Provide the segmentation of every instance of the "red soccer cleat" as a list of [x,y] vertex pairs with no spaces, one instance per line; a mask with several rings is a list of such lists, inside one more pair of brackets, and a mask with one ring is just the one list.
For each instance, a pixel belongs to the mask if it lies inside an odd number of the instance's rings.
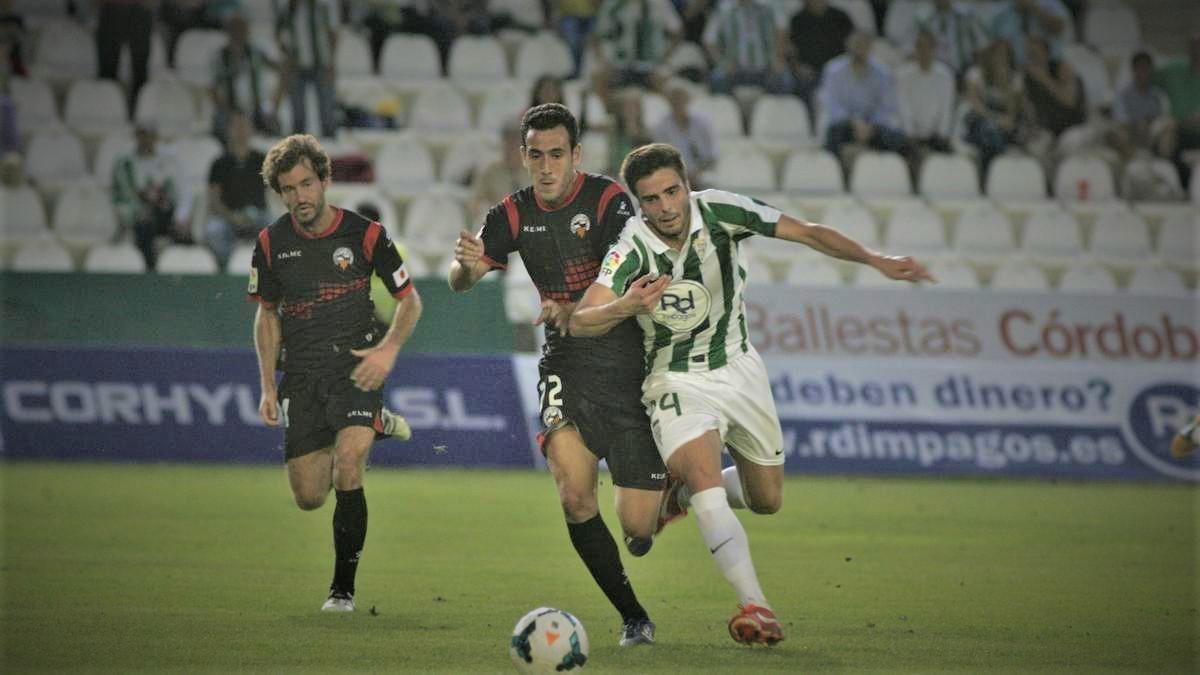
[[748,645],[761,644],[770,646],[776,644],[784,639],[781,625],[771,610],[751,604],[743,606],[739,604],[739,612],[733,616],[729,622],[728,627],[731,636],[735,642]]

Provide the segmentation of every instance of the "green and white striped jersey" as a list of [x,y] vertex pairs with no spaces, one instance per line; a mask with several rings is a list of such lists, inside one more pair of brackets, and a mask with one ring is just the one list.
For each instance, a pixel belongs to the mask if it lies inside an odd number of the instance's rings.
[[619,296],[624,294],[629,284],[648,273],[669,274],[673,279],[654,312],[637,316],[645,337],[646,372],[692,372],[713,370],[724,366],[731,357],[750,350],[743,295],[747,274],[738,242],[754,234],[773,236],[782,212],[773,207],[741,195],[716,189],[690,193],[691,219],[688,239],[680,252],[666,245],[639,216],[632,217],[606,257],[596,282],[609,287]]

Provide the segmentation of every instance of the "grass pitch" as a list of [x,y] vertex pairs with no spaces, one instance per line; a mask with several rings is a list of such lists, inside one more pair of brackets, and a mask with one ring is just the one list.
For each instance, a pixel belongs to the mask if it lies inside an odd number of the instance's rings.
[[[736,599],[713,565],[691,517],[669,527],[645,559],[625,558],[634,585],[659,627],[657,646],[626,651],[615,647],[620,623],[570,548],[549,475],[529,472],[371,470],[366,479],[371,524],[358,583],[358,612],[349,616],[320,614],[332,566],[331,505],[308,514],[293,507],[282,468],[0,463],[3,529],[1,670],[9,674],[35,671],[182,672],[511,672],[506,646],[511,627],[524,612],[539,605],[559,606],[580,616],[591,638],[588,672],[1037,671],[1195,672],[1199,667],[1197,488],[1177,485],[790,477],[782,513],[768,517],[742,513],[761,580],[787,631],[787,641],[775,649],[739,647],[725,633]],[[616,526],[607,483],[600,496],[609,528]]]

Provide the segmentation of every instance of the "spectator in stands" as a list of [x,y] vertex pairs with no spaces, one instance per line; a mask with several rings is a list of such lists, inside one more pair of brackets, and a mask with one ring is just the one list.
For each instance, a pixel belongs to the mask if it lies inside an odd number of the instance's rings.
[[691,97],[687,89],[680,84],[669,88],[668,97],[670,109],[653,128],[652,137],[653,142],[667,143],[677,148],[684,159],[688,172],[688,181],[693,189],[702,189],[705,183],[704,174],[716,165],[716,144],[710,124],[706,118],[693,112],[690,107]]
[[264,158],[264,154],[249,147],[252,130],[250,119],[246,114],[235,110],[229,115],[226,152],[212,162],[208,179],[208,219],[204,227],[205,238],[219,264],[223,269],[238,241],[253,242],[260,229],[274,220],[267,210],[265,188],[260,173]]
[[178,198],[174,181],[177,171],[174,158],[159,149],[157,129],[151,121],[138,121],[135,131],[135,149],[133,153],[119,157],[115,162],[112,175],[112,195],[115,209],[122,232],[132,232],[136,244],[145,258],[147,269],[155,270],[157,260],[158,240],[162,237],[178,242],[190,241],[185,224],[176,223],[174,216]]
[[1060,0],[1005,0],[1003,7],[993,18],[990,26],[992,38],[1009,41],[1014,51],[1015,64],[1023,66],[1026,59],[1026,42],[1028,37],[1035,37],[1043,39],[1049,47],[1051,58],[1058,59],[1061,55],[1064,38],[1069,34],[1068,28],[1071,20],[1069,12]]
[[933,5],[924,11],[918,12],[914,20],[915,30],[914,35],[918,35],[921,31],[927,31],[934,36],[936,44],[936,57],[952,69],[956,77],[961,79],[988,43],[987,31],[972,6],[956,3],[952,0],[934,0]]
[[790,93],[795,87],[786,63],[787,28],[786,20],[778,5],[764,0],[730,0],[719,5],[709,19],[704,32],[703,43],[713,67],[709,82],[714,93],[728,94],[737,86],[754,86],[761,87],[774,94]]
[[[11,0],[4,0],[0,5],[0,31],[0,156],[6,156],[10,153],[18,153],[21,148],[17,117],[16,104],[11,91],[11,78],[24,75],[21,71],[25,67],[19,58],[19,40],[12,23],[4,23],[5,7]],[[3,51],[8,51],[9,57],[3,58]]]
[[704,31],[708,18],[717,4],[718,0],[673,0],[683,22],[683,40],[697,44],[702,44]]
[[594,71],[593,88],[611,114],[619,114],[620,100],[613,94],[617,89],[628,86],[636,86],[660,90],[664,80],[664,66],[682,39],[682,22],[670,0],[604,0],[598,12],[595,26],[590,40]]
[[[529,107],[533,107],[545,103],[565,103],[565,93],[562,79],[556,75],[544,74],[536,79],[531,89]],[[509,189],[502,197],[513,191]]]
[[995,40],[981,54],[977,64],[968,70],[965,77],[966,95],[969,109],[965,116],[965,140],[976,147],[979,153],[981,181],[985,181],[987,169],[994,158],[1004,152],[1010,145],[1023,143],[1027,135],[1025,120],[1024,89],[1023,78],[1015,66],[1012,46],[1005,40]]
[[1165,93],[1170,105],[1171,114],[1176,124],[1175,161],[1184,185],[1189,185],[1191,165],[1184,153],[1200,149],[1200,31],[1190,36],[1188,44],[1188,59],[1175,61],[1161,66],[1156,70],[1153,81]]
[[490,163],[475,174],[472,180],[469,207],[472,222],[478,223],[482,222],[489,208],[514,192],[529,184],[528,174],[522,164],[520,123],[519,119],[513,119],[502,128],[500,141],[501,157]]
[[1152,56],[1143,50],[1131,56],[1132,81],[1113,98],[1112,117],[1117,126],[1118,146],[1124,159],[1128,160],[1138,154],[1149,153],[1166,158],[1174,156],[1175,123],[1170,114],[1169,104],[1164,92],[1154,84],[1154,61]]
[[829,62],[824,70],[819,96],[826,122],[825,148],[843,160],[845,167],[851,164],[851,148],[856,150],[864,146],[877,150],[903,152],[907,149],[907,140],[900,126],[896,85],[887,68],[870,56],[873,37],[864,31],[855,31],[847,41],[847,53]]
[[335,0],[284,0],[277,11],[277,37],[285,62],[294,133],[305,133],[307,128],[306,93],[310,85],[315,90],[320,121],[320,133],[326,137],[334,136],[337,128],[336,111],[334,58],[339,20],[338,6]]
[[953,129],[956,101],[956,88],[954,74],[948,65],[936,60],[936,39],[933,33],[924,30],[918,33],[915,45],[915,59],[901,66],[897,71],[898,106],[902,129],[908,138],[913,152],[914,168],[925,154],[930,151],[947,153],[952,151],[949,141]]
[[635,87],[629,87],[616,94],[617,108],[608,131],[609,143],[609,157],[607,175],[617,175],[621,162],[626,154],[631,150],[651,142],[651,133],[644,123],[644,112],[642,102],[642,90]]
[[213,82],[210,91],[214,105],[213,134],[224,141],[228,118],[233,110],[243,111],[250,115],[254,129],[263,134],[274,135],[279,133],[277,114],[283,92],[280,87],[268,92],[267,76],[268,70],[278,70],[278,66],[259,48],[250,42],[248,22],[239,12],[228,15],[225,22],[227,41],[213,56]]
[[[1026,43],[1027,58],[1024,69],[1024,86],[1029,107],[1036,127],[1027,147],[1049,167],[1056,154],[1073,154],[1091,145],[1091,134],[1079,127],[1087,123],[1087,100],[1082,80],[1075,73],[1069,62],[1062,60],[1051,62],[1048,44],[1040,37],[1030,36]],[[1070,144],[1065,144],[1067,130],[1074,130],[1075,140]],[[1065,143],[1059,148],[1060,139]]]
[[0,61],[4,61],[0,67],[0,71],[6,70],[10,76],[27,77],[28,73],[25,61],[24,42],[26,35],[24,19],[20,14],[12,11],[12,0],[0,0]]
[[813,106],[813,97],[819,86],[822,72],[827,63],[844,52],[847,39],[856,30],[849,15],[840,8],[830,6],[828,0],[808,0],[800,11],[790,19],[788,35],[790,45],[789,62],[795,85],[795,92],[809,109],[810,119],[815,119],[816,112]]
[[180,36],[185,32],[192,29],[222,29],[228,15],[240,11],[241,5],[239,0],[208,1],[204,0],[160,0],[159,18],[163,25],[166,39],[166,53],[169,67],[175,68],[175,48]]
[[128,109],[134,112],[138,92],[148,79],[148,66],[154,17],[152,9],[156,0],[98,0],[98,22],[96,32],[96,42],[98,58],[98,76],[102,79],[117,80],[121,49],[128,44],[132,69],[132,80],[128,88]]
[[574,79],[579,76],[584,52],[596,22],[597,13],[602,0],[556,0],[551,3],[552,24],[557,26],[559,32],[568,45],[572,56],[572,71],[568,79]]

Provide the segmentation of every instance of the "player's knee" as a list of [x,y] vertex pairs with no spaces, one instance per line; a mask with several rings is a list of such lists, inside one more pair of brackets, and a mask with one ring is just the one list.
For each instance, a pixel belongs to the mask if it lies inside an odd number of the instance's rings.
[[304,511],[309,511],[318,509],[326,502],[326,496],[324,493],[316,494],[307,494],[296,492],[294,496],[297,507]]
[[560,501],[565,517],[571,522],[585,522],[595,516],[598,512],[598,507],[594,495],[587,493],[567,490],[560,493]]
[[776,514],[782,508],[782,494],[776,494],[761,496],[756,495],[748,506],[753,513],[767,515]]

